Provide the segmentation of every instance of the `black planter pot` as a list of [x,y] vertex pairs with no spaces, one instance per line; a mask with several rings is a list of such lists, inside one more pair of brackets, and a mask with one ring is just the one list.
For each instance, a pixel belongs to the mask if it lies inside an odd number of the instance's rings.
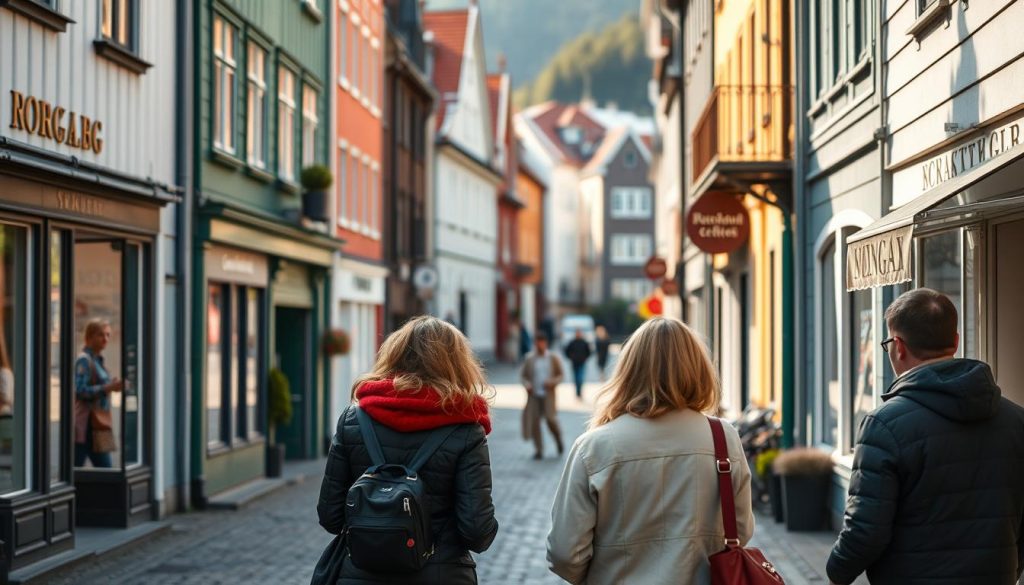
[[782,477],[771,472],[768,477],[768,486],[770,498],[771,509],[774,520],[778,523],[783,522],[785,518],[784,513],[783,492],[782,487]]
[[281,477],[284,465],[286,452],[286,446],[282,444],[268,445],[267,452],[266,473],[267,477]]
[[826,506],[830,476],[806,475],[790,475],[782,477],[782,487],[784,514],[787,530],[794,531],[815,531],[824,529],[826,517]]
[[315,221],[328,222],[327,197],[326,191],[305,191],[302,196],[302,212],[304,216]]

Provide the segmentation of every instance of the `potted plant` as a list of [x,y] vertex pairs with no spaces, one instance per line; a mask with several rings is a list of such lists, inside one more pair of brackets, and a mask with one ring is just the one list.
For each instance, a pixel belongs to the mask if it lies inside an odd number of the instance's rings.
[[341,329],[331,329],[324,332],[322,340],[322,348],[325,354],[330,357],[348,354],[350,348],[350,338],[347,332]]
[[327,190],[333,182],[333,177],[329,169],[325,165],[315,164],[301,170],[300,181],[304,189],[302,200],[302,212],[304,216],[313,220],[325,222],[329,220],[327,206],[328,199]]
[[774,472],[773,468],[773,464],[780,452],[778,449],[769,449],[758,454],[755,459],[755,470],[763,485],[767,488],[772,515],[776,522],[782,522],[784,518],[782,494],[781,481],[781,477]]
[[270,443],[267,454],[267,476],[272,477],[280,477],[282,472],[286,453],[285,444],[278,444],[276,440],[276,426],[289,424],[292,417],[292,408],[290,384],[284,372],[278,368],[272,368],[268,375],[268,410]]
[[783,511],[787,529],[791,531],[813,531],[823,529],[825,524],[827,499],[833,465],[831,457],[828,453],[816,449],[801,448],[781,452],[773,462],[774,473],[782,478]]

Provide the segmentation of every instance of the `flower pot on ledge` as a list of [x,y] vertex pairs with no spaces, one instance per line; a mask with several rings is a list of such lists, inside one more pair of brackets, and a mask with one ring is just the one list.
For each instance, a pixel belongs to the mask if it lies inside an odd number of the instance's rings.
[[327,195],[326,191],[305,191],[302,196],[302,212],[303,216],[315,221],[324,222],[328,222]]

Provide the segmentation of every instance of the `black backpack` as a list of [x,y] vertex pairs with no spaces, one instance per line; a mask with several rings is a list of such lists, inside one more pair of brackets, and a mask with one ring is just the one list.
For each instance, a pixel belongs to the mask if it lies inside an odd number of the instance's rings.
[[420,571],[434,553],[434,537],[430,529],[431,514],[425,495],[426,491],[418,471],[458,426],[454,425],[439,428],[430,434],[408,465],[387,463],[373,427],[373,422],[363,409],[354,407],[363,439],[373,464],[353,483],[346,496],[346,524],[347,546],[351,560],[355,566],[365,571],[379,573],[407,573]]

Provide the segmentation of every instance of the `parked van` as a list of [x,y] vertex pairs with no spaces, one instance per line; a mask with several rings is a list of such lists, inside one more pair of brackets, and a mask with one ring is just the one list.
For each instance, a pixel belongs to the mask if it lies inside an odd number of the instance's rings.
[[564,346],[574,339],[577,331],[582,331],[585,340],[593,346],[596,340],[595,325],[595,321],[590,315],[582,314],[570,314],[562,318],[560,326],[560,338],[559,349],[564,348]]

